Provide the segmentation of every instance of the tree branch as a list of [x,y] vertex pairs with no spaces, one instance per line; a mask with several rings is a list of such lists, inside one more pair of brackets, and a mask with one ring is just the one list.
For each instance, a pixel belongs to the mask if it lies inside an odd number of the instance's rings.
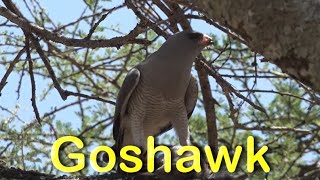
[[32,103],[32,107],[33,107],[36,118],[39,124],[41,125],[41,120],[37,106],[36,101],[36,88],[34,76],[33,69],[33,63],[31,58],[30,47],[30,40],[28,36],[26,36],[26,44],[27,60],[29,64],[29,70],[31,85],[32,98],[31,99]]
[[9,10],[2,6],[0,6],[0,15],[6,18],[20,27],[26,31],[30,33],[33,33],[47,40],[51,40],[51,41],[63,44],[67,46],[80,47],[92,48],[105,47],[119,47],[126,44],[139,44],[148,45],[151,43],[147,40],[145,39],[136,39],[136,38],[139,34],[143,32],[143,30],[139,28],[136,28],[127,35],[122,37],[115,37],[108,40],[99,40],[77,39],[64,37],[56,33],[53,33],[43,28],[31,23],[11,12]]
[[22,48],[11,63],[10,63],[9,67],[1,80],[0,85],[0,95],[1,97],[1,92],[6,84],[7,84],[7,80],[9,76],[13,70],[14,66],[19,62],[20,58],[23,54],[25,52],[26,48],[24,46],[23,50]]

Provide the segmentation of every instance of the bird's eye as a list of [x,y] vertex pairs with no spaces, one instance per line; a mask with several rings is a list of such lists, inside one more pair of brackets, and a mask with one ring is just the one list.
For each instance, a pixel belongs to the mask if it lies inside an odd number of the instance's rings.
[[203,38],[203,34],[196,32],[190,32],[192,33],[188,33],[188,37],[192,40],[199,40]]

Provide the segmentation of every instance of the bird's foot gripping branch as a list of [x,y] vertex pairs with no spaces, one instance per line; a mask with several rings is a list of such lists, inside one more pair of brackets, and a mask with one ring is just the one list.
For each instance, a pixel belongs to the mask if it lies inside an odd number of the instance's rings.
[[[52,164],[59,170],[65,172],[75,172],[79,171],[85,167],[85,155],[81,153],[71,153],[67,156],[71,159],[75,159],[79,162],[77,165],[70,167],[65,166],[60,162],[59,155],[59,149],[62,144],[68,142],[74,143],[79,149],[83,148],[84,144],[79,138],[72,136],[65,136],[58,139],[53,145],[51,153]],[[229,172],[233,172],[236,170],[242,151],[242,147],[237,145],[231,162],[231,159],[227,147],[224,146],[220,147],[216,160],[213,157],[210,146],[206,146],[204,149],[206,157],[210,167],[213,172],[218,172],[220,168],[223,157],[226,165]],[[183,146],[176,152],[180,157],[175,164],[178,171],[185,173],[192,171],[201,172],[200,159],[200,150],[194,146]],[[114,151],[109,146],[98,146],[90,153],[90,162],[92,167],[99,172],[107,172],[112,170],[116,163],[116,156]],[[164,172],[170,173],[172,164],[171,161],[171,150],[166,146],[154,146],[154,138],[149,135],[147,142],[147,172],[154,172],[154,160],[156,152],[162,151],[164,155]],[[262,146],[255,154],[254,149],[254,138],[250,135],[247,139],[247,172],[254,172],[254,165],[257,161],[265,172],[269,172],[270,168],[263,156],[267,152],[268,148],[267,146]],[[141,149],[135,146],[124,146],[120,152],[120,157],[124,160],[133,163],[134,167],[129,167],[123,162],[120,163],[119,167],[125,172],[131,173],[138,172],[143,166],[142,160],[137,157],[128,154],[129,151],[133,152],[137,155],[141,155]],[[97,156],[99,152],[104,152],[108,154],[109,158],[108,164],[104,167],[100,167],[97,162]],[[191,166],[185,167],[184,162],[193,162]],[[190,152],[192,154],[186,157],[182,155],[186,152]]]

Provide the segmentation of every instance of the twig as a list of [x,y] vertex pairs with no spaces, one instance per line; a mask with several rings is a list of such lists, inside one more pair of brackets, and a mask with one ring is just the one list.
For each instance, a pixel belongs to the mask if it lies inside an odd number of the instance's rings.
[[106,14],[102,15],[102,16],[92,27],[89,31],[88,35],[83,39],[85,39],[89,40],[92,36],[94,32],[99,25],[103,20],[105,20],[106,17],[116,10],[120,8],[118,7],[122,7],[124,5],[120,5],[122,6],[115,7],[109,10]]
[[26,49],[24,46],[24,48],[20,50],[16,57],[14,59],[9,65],[9,67],[5,74],[1,80],[0,85],[0,95],[1,97],[1,92],[6,84],[7,84],[7,80],[9,76],[13,70],[14,66],[19,62],[20,58],[25,51]]
[[50,76],[53,82],[55,88],[56,88],[60,95],[63,100],[66,100],[67,98],[64,91],[61,87],[58,81],[57,80],[56,76],[50,63],[47,57],[43,51],[41,47],[39,42],[38,41],[35,37],[32,36],[30,37],[32,41],[35,46],[37,52],[45,65],[46,69],[47,69]]
[[82,97],[84,98],[97,100],[103,102],[109,103],[110,104],[115,105],[115,102],[113,101],[107,100],[102,98],[98,96],[93,95],[89,96],[91,95],[80,94],[82,93],[77,93],[69,91],[66,90],[65,93],[66,96],[71,96]]
[[303,129],[296,128],[284,127],[279,127],[275,126],[269,127],[248,127],[241,124],[236,124],[235,127],[240,129],[247,130],[251,130],[268,131],[292,131],[292,132],[308,134],[312,133],[311,131]]
[[[221,50],[215,59],[210,62],[211,66],[225,51],[226,51],[228,46],[229,46],[229,43],[226,43],[224,48],[222,49],[224,50]],[[230,58],[231,49],[230,51],[228,58],[229,56]],[[231,48],[231,44],[230,43],[230,48]]]
[[209,74],[214,78],[215,78],[216,81],[224,90],[234,94],[238,97],[242,99],[252,106],[256,109],[266,114],[267,114],[265,109],[262,107],[255,104],[250,100],[240,93],[235,89],[233,88],[231,84],[230,84],[226,81],[211,67],[202,59],[200,60],[201,66],[203,66],[205,68],[208,73]]
[[18,84],[17,91],[16,89],[17,97],[17,101],[20,97],[20,92],[23,78],[25,74],[25,68],[27,61],[25,61],[22,68],[20,78]]
[[320,102],[307,99],[290,93],[281,92],[272,90],[239,90],[239,92],[245,92],[249,91],[259,93],[271,93],[278,94],[282,96],[287,96],[292,97],[308,102],[312,104],[315,104],[320,105]]
[[42,115],[42,119],[43,119],[49,116],[53,115],[58,112],[72,106],[82,102],[88,101],[88,99],[80,99],[82,100],[78,100],[74,102],[63,106],[58,108],[56,107],[55,106],[51,112],[44,113],[43,117]]
[[[163,31],[157,24],[152,22],[142,14],[138,8],[133,4],[131,0],[126,0],[125,3],[126,4],[128,8],[132,9],[132,10],[135,14],[141,21],[141,23],[145,25],[146,26],[148,26],[155,32],[159,35],[163,36],[166,40],[169,36],[169,34]],[[165,20],[164,22],[166,22]]]
[[0,110],[4,111],[10,114],[16,118],[18,118],[16,119],[23,123],[25,123],[16,113],[11,111],[8,109],[4,107],[0,106]]
[[8,143],[4,149],[0,152],[0,157],[2,157],[3,153],[5,153],[8,149],[13,143],[14,142],[9,142],[11,143]]
[[[104,13],[110,11],[110,9],[103,9],[101,12],[92,14],[90,15],[85,16],[81,15],[79,19],[78,17],[78,19],[74,21],[59,27],[57,29],[53,30],[53,33],[55,33],[65,29],[68,27],[76,24],[83,20],[93,17],[102,15]],[[121,5],[116,8],[118,9],[125,7],[123,6],[125,5]],[[86,10],[85,8],[84,12]]]
[[32,103],[32,107],[33,107],[36,118],[39,124],[41,125],[41,120],[37,106],[36,101],[36,88],[34,76],[33,71],[33,63],[31,58],[30,47],[30,40],[28,36],[26,36],[26,47],[27,57],[26,57],[29,64],[29,71],[31,83],[32,98],[31,99]]

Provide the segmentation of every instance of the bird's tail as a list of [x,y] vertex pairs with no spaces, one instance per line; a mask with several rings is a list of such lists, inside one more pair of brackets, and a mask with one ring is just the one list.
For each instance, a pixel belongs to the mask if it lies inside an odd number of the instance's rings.
[[[103,154],[101,156],[101,160],[102,162],[107,163],[109,162],[109,157],[107,153],[103,152]],[[116,147],[116,145],[114,145],[110,148],[114,151],[112,152],[115,152],[116,158],[117,160],[119,156],[120,158],[120,154]]]

